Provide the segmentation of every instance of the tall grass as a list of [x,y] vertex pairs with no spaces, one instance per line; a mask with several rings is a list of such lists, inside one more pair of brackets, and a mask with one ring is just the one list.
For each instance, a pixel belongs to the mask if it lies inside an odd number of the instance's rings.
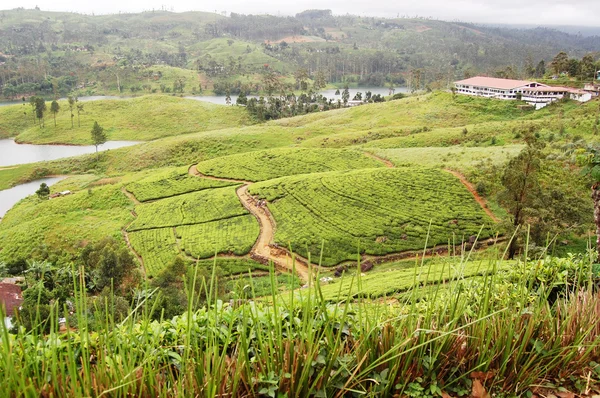
[[[87,318],[88,300],[82,282],[75,279],[74,314],[55,305],[49,319],[51,332],[42,334],[37,328],[27,333],[22,327],[12,335],[4,325],[0,328],[0,390],[4,396],[86,397],[283,396],[293,397],[390,396],[411,396],[466,395],[475,383],[490,391],[501,391],[509,395],[521,395],[543,387],[590,390],[600,375],[600,299],[592,281],[593,256],[567,259],[522,262],[509,274],[495,272],[499,260],[491,259],[485,264],[490,271],[472,281],[461,276],[461,264],[469,259],[457,258],[448,270],[449,283],[416,287],[397,300],[348,299],[329,303],[322,298],[318,280],[310,288],[290,293],[278,293],[273,268],[271,272],[272,289],[270,297],[257,301],[247,300],[225,303],[216,298],[217,280],[214,276],[201,284],[209,303],[196,312],[161,321],[151,321],[152,307],[149,300],[141,299],[134,304],[128,317],[119,323],[112,312],[110,298],[106,299],[104,325],[92,331]],[[73,317],[77,327],[59,330],[59,316]],[[188,292],[189,308],[198,300],[195,277]],[[360,287],[360,271],[352,281]],[[427,273],[427,266],[421,266],[414,272]]]

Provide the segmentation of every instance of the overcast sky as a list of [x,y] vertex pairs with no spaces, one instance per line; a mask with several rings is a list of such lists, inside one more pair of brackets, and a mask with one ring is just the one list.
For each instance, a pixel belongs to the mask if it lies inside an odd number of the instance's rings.
[[42,10],[63,11],[70,11],[102,14],[124,12],[136,12],[163,8],[179,12],[192,10],[197,11],[252,13],[268,13],[276,15],[291,15],[310,8],[330,9],[337,15],[349,13],[358,15],[394,17],[398,15],[428,17],[451,21],[457,20],[466,22],[487,23],[499,23],[544,25],[600,26],[600,0],[421,0],[417,1],[395,0],[303,0],[289,1],[267,0],[222,0],[218,1],[168,0],[103,0],[99,1],[83,0],[0,0],[0,9],[9,9],[19,7],[32,8],[38,5]]

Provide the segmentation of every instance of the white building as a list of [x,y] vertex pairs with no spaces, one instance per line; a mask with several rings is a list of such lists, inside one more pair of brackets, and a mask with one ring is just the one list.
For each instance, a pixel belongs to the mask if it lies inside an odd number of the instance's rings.
[[479,76],[455,82],[456,92],[460,94],[490,98],[509,100],[516,100],[520,99],[540,109],[552,102],[556,101],[563,98],[567,95],[572,99],[582,102],[586,102],[592,99],[591,94],[585,91],[571,88],[550,86],[532,81],[493,78]]

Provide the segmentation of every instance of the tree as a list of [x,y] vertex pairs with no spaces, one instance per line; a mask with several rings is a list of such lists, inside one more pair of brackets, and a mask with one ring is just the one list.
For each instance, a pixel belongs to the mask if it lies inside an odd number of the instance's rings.
[[56,114],[59,112],[60,108],[60,107],[57,101],[55,100],[53,100],[50,107],[50,110],[54,117],[54,118],[55,128],[56,126]]
[[543,78],[546,72],[545,61],[543,60],[541,60],[537,65],[535,69],[535,77],[537,78]]
[[[512,222],[513,232],[516,232],[527,220],[531,209],[536,206],[535,202],[541,195],[538,174],[541,164],[542,152],[541,154],[542,145],[532,136],[526,137],[527,146],[515,157],[509,161],[504,170],[501,180],[504,189],[499,196],[500,203],[504,205],[508,210],[512,217]],[[514,258],[518,248],[518,240],[516,236],[511,240],[508,253],[509,259]]]
[[81,253],[81,259],[85,265],[88,272],[91,277],[90,290],[100,291],[106,287],[112,287],[116,290],[122,287],[126,278],[130,277],[135,268],[135,260],[129,251],[121,244],[112,237],[106,237],[96,243],[87,245]]
[[342,100],[344,104],[344,106],[346,106],[349,100],[350,95],[348,86],[346,85],[342,93]]
[[70,112],[71,121],[72,125],[72,128],[74,128],[74,110],[77,99],[75,96],[68,96],[68,101]]
[[36,192],[37,196],[41,199],[48,199],[48,197],[50,193],[50,189],[46,183],[42,183],[39,188]]
[[568,55],[564,52],[559,52],[554,58],[551,64],[553,69],[556,75],[557,74],[558,75],[563,72],[566,72],[568,68],[569,60]]
[[315,91],[319,91],[322,89],[326,87],[327,83],[326,79],[325,74],[323,71],[319,70],[316,74],[313,85],[313,87]]
[[248,101],[247,97],[244,91],[241,91],[239,94],[237,99],[236,102],[237,105],[247,105]]
[[105,131],[104,133],[104,128],[103,128],[95,121],[93,127],[91,131],[91,135],[92,141],[96,148],[97,160],[98,158],[98,146],[103,144],[107,141],[107,137]]
[[586,54],[582,59],[580,64],[581,76],[582,80],[593,78],[594,78],[594,74],[596,70],[596,65],[595,65],[593,56],[590,54]]
[[80,127],[80,114],[83,113],[84,113],[84,104],[78,102],[76,106],[77,115],[78,121],[78,127]]
[[36,97],[35,102],[35,113],[38,120],[40,124],[40,128],[44,128],[44,116],[45,112],[47,109],[46,103],[44,99],[40,97]]

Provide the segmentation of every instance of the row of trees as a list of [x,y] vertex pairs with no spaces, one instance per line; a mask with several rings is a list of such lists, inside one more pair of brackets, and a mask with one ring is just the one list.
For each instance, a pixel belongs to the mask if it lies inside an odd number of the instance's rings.
[[[236,101],[236,105],[244,105],[249,114],[253,116],[257,121],[273,120],[282,118],[291,117],[304,114],[342,108],[347,107],[350,101],[350,94],[347,86],[342,92],[338,90],[336,94],[341,95],[340,99],[327,98],[320,94],[316,94],[311,91],[308,94],[304,93],[298,96],[292,93],[288,94],[284,93],[278,96],[273,96],[254,98],[248,99],[244,92],[240,93]],[[365,103],[385,102],[385,98],[379,94],[374,95],[368,90],[364,96],[359,91],[351,100]],[[402,97],[402,94],[395,96],[394,100]]]
[[570,58],[567,53],[563,51],[558,53],[553,59],[551,63],[552,72],[556,75],[567,74],[568,76],[577,78],[581,80],[587,80],[596,78],[600,69],[600,61],[592,54],[586,54],[582,59]]
[[[31,96],[28,101],[29,105],[31,106],[33,119],[33,124],[38,124],[40,128],[45,128],[45,116],[48,110],[47,104],[44,98],[35,96]],[[80,117],[83,112],[84,114],[84,104],[80,102],[76,96],[69,96],[67,99],[68,107],[70,112],[71,122],[71,128],[74,128],[74,121],[76,115],[79,128],[81,125],[81,121]],[[55,128],[57,126],[56,117],[62,108],[56,99],[55,99],[51,102],[49,110],[53,116]],[[26,102],[25,96],[22,100],[23,105],[25,108]],[[22,113],[26,116],[27,112],[25,111]]]

